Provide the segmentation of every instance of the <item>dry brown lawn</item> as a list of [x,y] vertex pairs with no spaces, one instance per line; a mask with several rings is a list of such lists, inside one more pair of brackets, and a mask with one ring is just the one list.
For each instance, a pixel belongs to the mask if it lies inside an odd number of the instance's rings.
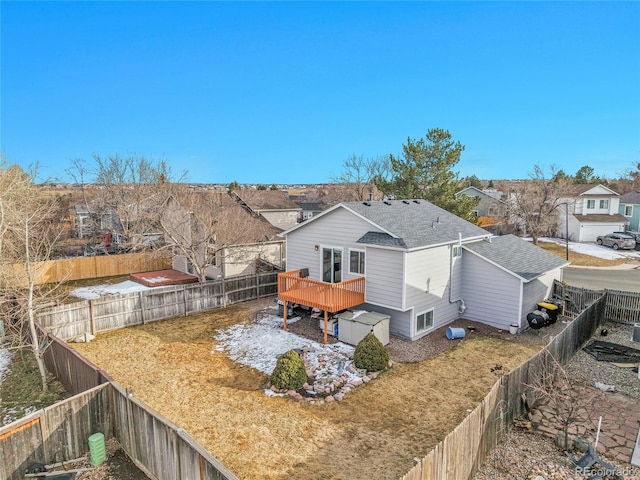
[[342,401],[323,405],[312,405],[280,397],[267,397],[264,392],[267,376],[250,368],[235,363],[215,349],[214,330],[240,322],[246,322],[255,311],[256,303],[251,303],[116,331],[100,335],[91,343],[73,345],[85,356],[106,370],[122,385],[133,389],[135,396],[187,431],[205,448],[242,479],[396,479],[411,469],[413,457],[423,457],[464,418],[466,410],[475,408],[497,379],[491,368],[499,364],[510,370],[535,353],[540,347],[513,343],[486,337],[465,338],[455,347],[435,357],[416,363],[399,363],[373,381],[357,388]]

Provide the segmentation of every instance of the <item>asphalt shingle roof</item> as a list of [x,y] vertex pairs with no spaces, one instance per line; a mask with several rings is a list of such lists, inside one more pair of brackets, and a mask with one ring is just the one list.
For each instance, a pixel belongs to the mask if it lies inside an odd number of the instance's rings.
[[620,203],[623,204],[640,204],[640,190],[634,190],[623,195],[620,199]]
[[453,214],[424,200],[393,200],[391,201],[352,202],[341,203],[343,207],[365,218],[388,233],[368,232],[359,239],[358,243],[411,249],[457,241],[460,233],[463,239],[490,235],[489,232]]
[[493,263],[517,275],[526,281],[530,281],[551,270],[567,265],[567,261],[514,235],[507,235],[492,238],[491,242],[483,241],[466,244],[463,248],[474,252]]

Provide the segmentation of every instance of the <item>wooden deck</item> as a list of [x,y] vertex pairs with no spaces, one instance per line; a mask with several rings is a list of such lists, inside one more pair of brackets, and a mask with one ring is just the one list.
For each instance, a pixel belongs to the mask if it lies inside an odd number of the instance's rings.
[[[301,277],[301,269],[278,274],[278,298],[284,302],[291,302],[319,309],[325,311],[325,344],[327,333],[326,323],[328,320],[328,312],[337,312],[364,303],[365,299],[365,277],[358,278],[337,283],[328,283]],[[286,331],[286,307],[284,313],[284,328]]]

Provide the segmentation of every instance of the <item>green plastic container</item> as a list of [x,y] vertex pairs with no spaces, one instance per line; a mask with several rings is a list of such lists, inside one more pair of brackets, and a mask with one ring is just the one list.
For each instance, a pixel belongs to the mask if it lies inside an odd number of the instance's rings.
[[95,467],[101,464],[107,460],[106,448],[104,434],[102,433],[95,433],[90,436],[88,440],[89,442],[90,460],[90,464]]

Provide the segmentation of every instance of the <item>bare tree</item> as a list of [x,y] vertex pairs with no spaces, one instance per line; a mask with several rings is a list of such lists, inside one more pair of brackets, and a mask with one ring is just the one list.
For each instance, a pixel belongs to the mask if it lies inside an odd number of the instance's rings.
[[529,173],[529,180],[522,182],[513,188],[509,194],[508,202],[511,214],[523,228],[527,234],[533,238],[533,243],[537,245],[538,239],[542,236],[548,235],[554,230],[556,223],[557,208],[561,204],[564,189],[567,181],[556,175],[558,167],[550,166],[551,174],[547,179],[544,169],[539,165],[535,165],[533,171]]
[[44,363],[43,356],[46,345],[41,342],[36,325],[36,315],[38,310],[56,298],[58,284],[45,284],[43,263],[51,258],[53,249],[62,236],[62,229],[56,217],[57,201],[48,196],[42,196],[33,182],[35,170],[28,175],[15,165],[6,169],[0,167],[0,299],[2,310],[8,320],[7,329],[13,341],[12,347],[18,348],[27,346],[31,348],[39,369],[43,391],[47,389],[47,374]]
[[347,184],[352,198],[350,200],[360,201],[369,199],[370,194],[374,193],[376,188],[374,181],[377,175],[379,175],[383,169],[387,168],[388,163],[384,157],[366,158],[362,155],[351,154],[343,163],[343,171],[339,175],[332,178],[332,183],[338,183]]
[[92,208],[98,216],[107,217],[112,216],[117,224],[114,226],[125,238],[128,242],[133,243],[145,233],[160,231],[160,218],[162,206],[170,195],[174,182],[180,181],[186,174],[182,174],[180,178],[175,178],[168,164],[164,161],[154,161],[142,156],[131,156],[123,157],[118,155],[106,157],[94,154],[92,163],[87,163],[82,160],[74,160],[71,168],[66,172],[73,178],[80,181],[84,185],[87,180],[99,191],[99,195],[95,195]]
[[173,253],[183,257],[200,281],[206,280],[212,267],[217,267],[223,277],[225,264],[244,261],[247,255],[256,253],[240,248],[230,248],[239,244],[261,242],[274,235],[275,229],[261,217],[253,217],[226,193],[190,191],[186,188],[179,188],[165,203],[160,221],[161,227],[167,241],[167,248],[172,248]]
[[576,389],[577,384],[558,360],[547,351],[541,369],[537,373],[532,382],[528,384],[529,394],[534,400],[530,406],[533,410],[538,406],[545,405],[551,412],[561,427],[559,440],[562,448],[569,448],[569,434],[572,426],[589,418],[587,408],[593,401],[595,397],[586,395],[583,390]]

